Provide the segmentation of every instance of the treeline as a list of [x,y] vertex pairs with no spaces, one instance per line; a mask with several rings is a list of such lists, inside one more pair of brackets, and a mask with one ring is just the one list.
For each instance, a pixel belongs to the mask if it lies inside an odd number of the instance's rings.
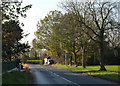
[[46,18],[39,20],[37,26],[37,30],[35,33],[36,38],[33,41],[33,47],[39,49],[44,49],[44,48],[48,50],[49,54],[55,62],[55,63],[64,64],[69,65],[67,64],[73,65],[73,64],[77,67],[78,65],[82,65],[84,69],[86,64],[87,65],[100,65],[100,71],[106,71],[106,69],[103,65],[110,64],[120,64],[120,28],[118,20],[118,6],[117,2],[96,2],[98,1],[90,2],[82,2],[70,0],[69,1],[65,1],[61,2],[59,6],[64,10],[65,10],[65,14],[60,11],[54,10],[56,11],[51,11],[44,17]]
[[27,10],[29,10],[32,6],[33,5],[28,5],[24,7],[21,7],[22,2],[3,2],[5,1],[1,2],[0,8],[2,9],[0,9],[2,16],[2,61],[13,61],[17,59],[19,59],[17,58],[21,55],[19,54],[25,54],[23,53],[27,52],[30,47],[27,41],[27,43],[21,43],[20,40],[24,37],[28,35],[29,34],[24,34],[22,29],[22,25],[23,27],[24,25],[22,22],[21,24],[19,20],[19,16],[20,16],[25,18],[26,16],[26,14],[25,14]]

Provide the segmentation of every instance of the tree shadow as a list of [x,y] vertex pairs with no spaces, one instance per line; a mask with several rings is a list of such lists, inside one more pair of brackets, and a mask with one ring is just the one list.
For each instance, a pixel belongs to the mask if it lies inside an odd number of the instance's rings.
[[99,77],[99,78],[111,81],[115,82],[120,84],[120,74],[97,74],[93,77]]
[[[107,74],[107,71],[91,70],[90,71],[79,71],[79,72],[73,72],[73,73],[80,73],[80,75],[87,75],[87,74],[91,76],[91,75],[94,77],[96,77],[96,78],[98,77],[98,78],[104,79],[109,81],[111,81],[116,83],[119,83],[120,84],[120,73],[113,74],[112,72]],[[96,73],[92,75],[92,73]],[[103,73],[103,72],[106,72],[106,73]],[[85,74],[86,73],[86,74]]]
[[72,73],[86,73],[91,72],[91,73],[95,72],[99,72],[99,70],[95,70],[85,71],[80,70],[82,71],[75,71]]

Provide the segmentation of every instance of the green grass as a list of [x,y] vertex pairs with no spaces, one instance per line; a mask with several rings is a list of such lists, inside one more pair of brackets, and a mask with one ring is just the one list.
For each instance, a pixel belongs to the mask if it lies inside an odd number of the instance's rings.
[[28,73],[24,72],[14,71],[12,72],[3,74],[2,77],[2,83],[3,85],[8,84],[27,84],[25,85],[29,84],[29,79],[30,75],[29,71]]
[[23,68],[25,65],[26,64],[22,64]]
[[41,60],[27,60],[27,62],[39,62],[43,60]]
[[27,60],[28,63],[33,64],[43,64],[43,60]]
[[93,72],[87,72],[88,74],[94,76],[98,77],[109,80],[114,81],[119,83],[120,81],[120,77],[119,79],[120,74],[118,73],[112,72],[106,71],[108,72],[104,71],[95,71]]
[[120,72],[120,65],[107,65],[105,66],[108,71],[111,71]]
[[58,67],[72,71],[79,72],[87,73],[88,74],[93,76],[98,77],[109,80],[117,82],[120,82],[120,77],[119,79],[120,73],[116,73],[119,72],[120,72],[120,69],[119,71],[118,66],[120,66],[120,65],[107,65],[105,66],[108,71],[98,71],[100,68],[100,66],[86,66],[86,68],[82,68],[81,66],[76,67],[61,65],[52,65],[52,66]]

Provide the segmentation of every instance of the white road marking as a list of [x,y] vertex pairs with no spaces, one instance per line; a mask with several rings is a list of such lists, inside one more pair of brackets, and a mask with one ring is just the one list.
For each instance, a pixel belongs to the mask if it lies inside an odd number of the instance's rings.
[[68,82],[75,84],[75,85],[80,86],[80,85],[69,80],[63,77],[62,77],[59,75],[55,73],[50,71],[45,68],[46,71],[50,72],[50,73],[55,75],[56,76],[63,79]]

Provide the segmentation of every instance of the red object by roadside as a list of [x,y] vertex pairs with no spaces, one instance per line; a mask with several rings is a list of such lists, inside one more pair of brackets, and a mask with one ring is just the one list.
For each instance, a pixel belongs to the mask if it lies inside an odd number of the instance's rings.
[[24,68],[27,73],[28,71],[29,66],[26,62]]
[[29,68],[29,66],[26,62],[25,64],[25,67],[28,68]]

